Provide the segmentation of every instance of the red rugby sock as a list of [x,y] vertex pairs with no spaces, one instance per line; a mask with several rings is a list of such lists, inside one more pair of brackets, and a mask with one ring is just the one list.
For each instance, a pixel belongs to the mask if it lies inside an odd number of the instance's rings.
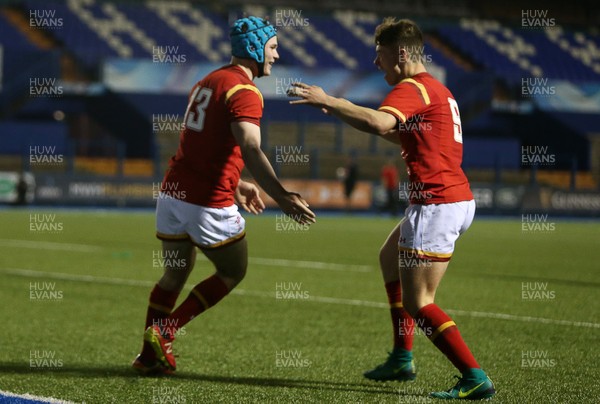
[[[160,325],[170,314],[176,302],[179,292],[168,291],[163,289],[157,284],[156,284],[150,295],[145,324],[145,329],[155,324]],[[141,355],[143,359],[149,359],[154,358],[154,352],[152,348],[148,343],[144,341]]]
[[385,285],[386,290],[390,307],[391,318],[393,327],[393,336],[394,348],[401,348],[410,351],[412,350],[414,335],[414,320],[403,307],[401,296],[401,285],[400,281],[394,281],[386,284]]
[[186,299],[173,312],[167,319],[168,325],[162,328],[164,334],[174,335],[176,331],[182,327],[198,315],[205,311],[216,304],[229,293],[229,289],[220,277],[213,275],[194,287]]
[[421,307],[415,317],[419,326],[439,350],[444,353],[457,369],[462,373],[471,368],[480,368],[480,367],[464,341],[454,321],[434,303]]

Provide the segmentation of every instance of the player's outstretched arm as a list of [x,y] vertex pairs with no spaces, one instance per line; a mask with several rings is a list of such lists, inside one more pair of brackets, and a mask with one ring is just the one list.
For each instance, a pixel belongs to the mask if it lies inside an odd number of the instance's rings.
[[257,125],[247,122],[233,122],[231,125],[232,132],[241,150],[244,161],[249,170],[258,183],[276,202],[282,210],[285,213],[298,222],[304,224],[311,224],[315,222],[315,214],[308,208],[308,204],[296,193],[286,191],[277,178],[275,173],[270,163],[260,148],[260,129]]
[[322,88],[302,83],[294,83],[292,89],[287,94],[293,97],[301,97],[299,100],[290,101],[290,104],[304,104],[322,108],[328,113],[337,117],[357,129],[361,131],[381,136],[389,136],[390,132],[396,128],[397,122],[395,117],[387,113],[364,107],[358,106],[347,100],[330,96]]

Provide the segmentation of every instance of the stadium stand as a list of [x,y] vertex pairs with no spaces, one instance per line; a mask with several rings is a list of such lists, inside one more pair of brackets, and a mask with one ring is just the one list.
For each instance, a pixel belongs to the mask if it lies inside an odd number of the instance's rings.
[[[574,81],[598,80],[600,76],[600,65],[595,65],[591,62],[598,57],[597,42],[581,33],[565,33],[559,28],[553,30],[516,32],[510,27],[504,26],[496,21],[487,21],[462,19],[458,26],[448,26],[439,28],[439,32],[455,46],[488,70],[508,79],[518,81],[523,77],[543,77],[553,79],[566,79]],[[574,37],[579,38],[579,44],[575,43]]]
[[[154,128],[157,117],[166,116],[175,127],[181,123],[186,94],[193,81],[212,68],[228,61],[229,49],[227,34],[229,22],[245,11],[268,15],[278,30],[281,57],[277,71],[291,80],[310,80],[354,101],[374,107],[388,89],[375,68],[372,33],[383,15],[364,10],[359,2],[349,1],[347,7],[301,2],[293,8],[281,6],[276,2],[259,2],[255,6],[190,2],[153,1],[143,2],[79,0],[18,0],[0,8],[0,45],[2,49],[2,90],[0,94],[0,129],[18,141],[2,142],[0,153],[26,166],[26,146],[37,138],[21,134],[28,123],[35,119],[39,134],[61,128],[66,155],[72,154],[73,162],[66,169],[85,174],[158,177],[177,144],[177,130]],[[424,27],[426,35],[425,54],[435,75],[443,79],[459,101],[465,137],[465,168],[477,178],[530,183],[530,167],[521,162],[521,145],[546,144],[557,156],[551,175],[543,167],[537,173],[536,180],[563,188],[599,188],[600,166],[594,159],[598,147],[600,100],[597,96],[600,79],[600,37],[579,21],[590,18],[577,6],[566,27],[557,23],[545,29],[525,26],[520,16],[493,12],[463,0],[419,2],[408,13]],[[397,146],[360,134],[308,108],[291,108],[273,82],[263,80],[266,103],[263,147],[270,153],[281,145],[300,145],[311,157],[311,166],[278,165],[280,175],[291,178],[335,178],[335,169],[349,152],[357,155],[363,178],[377,181],[379,168],[390,155],[398,155]],[[57,97],[31,97],[31,78],[55,78],[54,85],[64,92]],[[554,98],[524,95],[527,87],[569,89]],[[409,11],[406,4],[375,1],[379,10]],[[159,63],[166,54],[176,59],[171,63]],[[38,20],[59,22],[56,26],[40,25]],[[500,169],[504,175],[487,175]]]

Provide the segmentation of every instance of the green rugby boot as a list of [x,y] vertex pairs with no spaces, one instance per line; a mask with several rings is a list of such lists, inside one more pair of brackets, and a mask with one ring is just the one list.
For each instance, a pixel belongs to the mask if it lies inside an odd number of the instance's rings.
[[392,352],[390,352],[387,361],[371,370],[364,372],[363,376],[370,380],[379,381],[410,381],[416,379],[416,371],[411,351],[407,351],[401,348],[394,348]]
[[446,391],[430,393],[430,397],[442,399],[458,399],[475,400],[488,399],[494,396],[496,392],[494,385],[490,378],[486,375],[484,371],[480,369],[470,369],[460,377],[456,376],[459,380],[455,386]]

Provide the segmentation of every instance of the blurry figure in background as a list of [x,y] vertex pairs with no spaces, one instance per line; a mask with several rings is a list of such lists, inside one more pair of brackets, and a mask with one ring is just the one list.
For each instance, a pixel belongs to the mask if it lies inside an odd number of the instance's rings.
[[29,187],[25,178],[25,174],[23,171],[19,171],[19,176],[15,184],[15,192],[17,196],[14,205],[21,206],[27,204],[27,194]]
[[355,188],[358,178],[358,167],[355,156],[350,156],[344,170],[344,176],[343,180],[344,188],[344,192],[346,200],[346,206],[345,208],[346,212],[349,212],[351,208],[351,200],[352,194]]
[[393,160],[391,158],[383,167],[381,173],[381,180],[386,192],[386,204],[381,208],[382,212],[389,212],[390,215],[397,216],[399,208],[398,193],[399,175],[398,170]]

